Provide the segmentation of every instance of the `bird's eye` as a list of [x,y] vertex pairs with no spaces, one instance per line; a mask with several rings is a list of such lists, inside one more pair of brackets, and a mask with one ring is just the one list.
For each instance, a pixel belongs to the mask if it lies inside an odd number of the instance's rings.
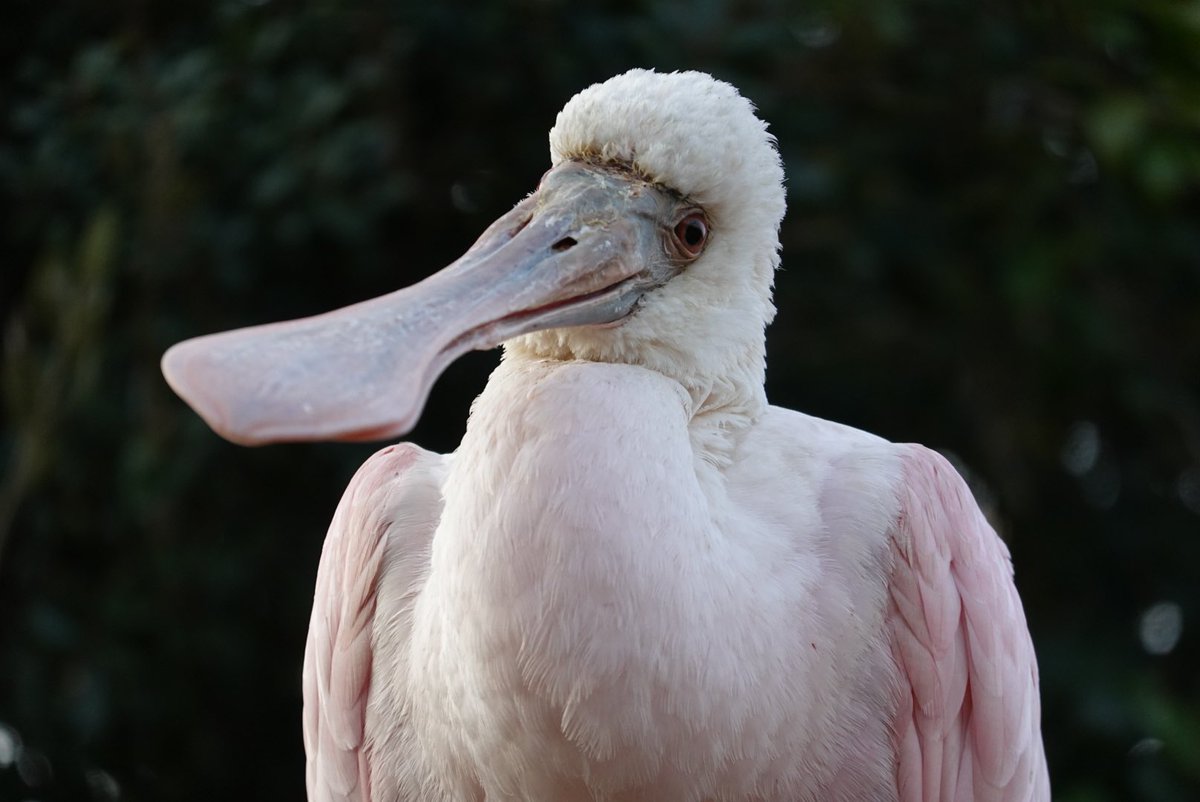
[[691,257],[697,256],[703,249],[707,241],[709,233],[709,227],[704,215],[698,211],[689,214],[677,223],[674,229],[675,238],[684,255]]

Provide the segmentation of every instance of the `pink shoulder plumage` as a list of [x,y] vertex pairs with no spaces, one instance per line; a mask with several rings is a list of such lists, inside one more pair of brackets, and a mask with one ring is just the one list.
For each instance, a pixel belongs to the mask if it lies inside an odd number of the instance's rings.
[[1013,579],[1008,550],[986,521],[962,479],[942,456],[916,445],[904,452],[899,517],[893,531],[894,570],[891,580],[890,624],[902,686],[901,707],[896,721],[900,802],[1049,802],[1050,792],[1040,732],[1040,708],[1035,655]]
[[[397,528],[396,508],[413,465],[429,452],[403,443],[377,452],[356,473],[338,506],[326,538],[319,567],[303,671],[304,711],[304,742],[308,758],[307,775],[308,798],[312,802],[371,802],[371,781],[365,734],[373,655],[373,628],[379,580],[384,569],[388,541]],[[425,532],[409,533],[427,540],[432,536],[432,526],[425,525]]]

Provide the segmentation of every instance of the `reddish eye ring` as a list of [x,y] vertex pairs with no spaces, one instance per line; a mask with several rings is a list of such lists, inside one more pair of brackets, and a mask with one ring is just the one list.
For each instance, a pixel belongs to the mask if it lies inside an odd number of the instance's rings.
[[699,212],[692,212],[679,221],[674,228],[675,239],[683,254],[689,257],[695,257],[703,250],[709,235],[709,227],[705,216]]

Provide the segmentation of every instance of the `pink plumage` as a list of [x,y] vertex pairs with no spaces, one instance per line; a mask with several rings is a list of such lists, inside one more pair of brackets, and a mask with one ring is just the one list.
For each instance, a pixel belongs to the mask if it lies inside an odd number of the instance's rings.
[[903,706],[896,721],[900,799],[906,802],[953,800],[1047,800],[1050,794],[1041,740],[1037,666],[1019,598],[1014,587],[1009,552],[986,521],[962,480],[943,457],[915,446],[903,459],[900,514],[892,534],[897,561],[890,580],[891,603],[889,620],[903,691]]

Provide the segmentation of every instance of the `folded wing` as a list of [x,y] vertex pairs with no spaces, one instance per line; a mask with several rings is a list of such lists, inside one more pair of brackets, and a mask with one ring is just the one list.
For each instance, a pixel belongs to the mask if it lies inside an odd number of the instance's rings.
[[1021,604],[1013,582],[1011,561],[1006,547],[988,524],[962,479],[940,454],[912,445],[904,454],[899,517],[892,531],[893,565],[889,622],[903,687],[896,727],[900,802],[1049,802],[1049,784],[1041,738],[1037,664]]
[[[326,537],[319,568],[303,672],[304,706],[304,740],[307,757],[307,782],[309,802],[372,802],[371,759],[367,734],[368,703],[378,647],[373,626],[377,618],[388,621],[387,637],[407,640],[412,601],[427,569],[429,544],[441,512],[439,480],[440,456],[405,443],[376,452],[357,472],[341,500]],[[406,588],[407,594],[381,596],[380,587],[386,575],[388,586]]]

